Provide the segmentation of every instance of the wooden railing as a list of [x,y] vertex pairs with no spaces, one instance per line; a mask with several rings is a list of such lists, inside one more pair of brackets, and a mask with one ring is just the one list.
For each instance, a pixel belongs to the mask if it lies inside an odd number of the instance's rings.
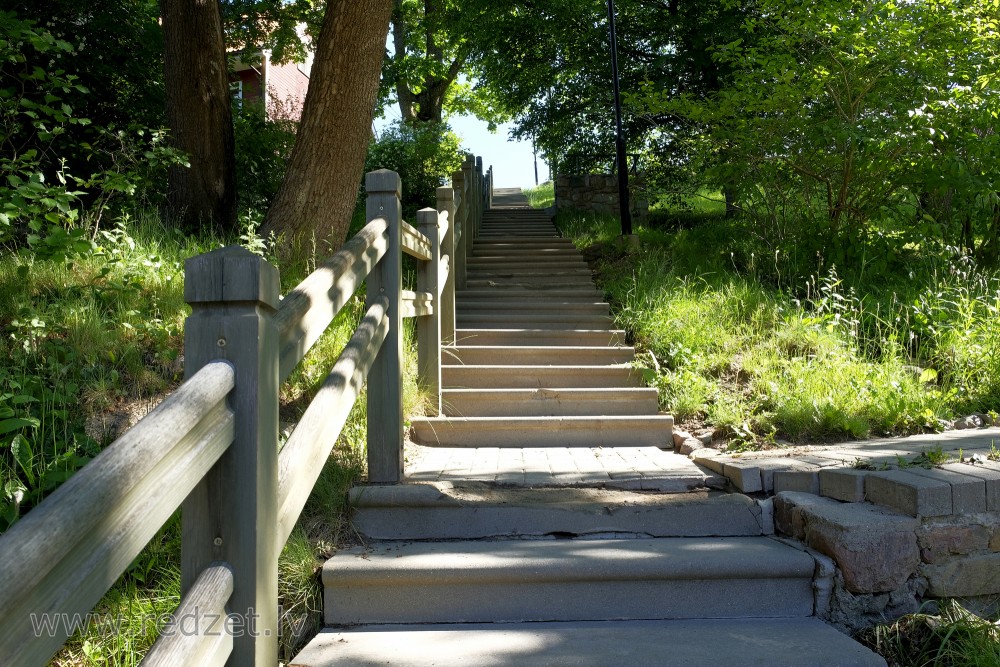
[[[277,268],[238,246],[223,248],[187,260],[184,296],[193,309],[185,328],[186,381],[161,404],[0,537],[0,663],[33,667],[45,664],[113,584],[179,506],[182,510],[182,601],[142,665],[223,665],[264,667],[276,664],[278,631],[277,559],[367,378],[368,483],[398,483],[403,478],[403,317],[417,317],[418,379],[433,399],[431,410],[440,413],[440,347],[455,339],[455,288],[465,286],[465,263],[492,195],[492,170],[484,174],[481,160],[468,157],[450,186],[437,189],[438,208],[419,211],[415,228],[401,219],[399,175],[382,170],[366,174],[367,226],[282,299]],[[367,278],[366,314],[280,452],[278,444],[278,395],[280,386]],[[402,254],[418,259],[416,291],[403,290]]]

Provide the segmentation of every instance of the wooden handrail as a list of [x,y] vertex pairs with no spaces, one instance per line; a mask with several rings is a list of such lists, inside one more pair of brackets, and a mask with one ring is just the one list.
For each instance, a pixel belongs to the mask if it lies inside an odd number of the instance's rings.
[[205,568],[161,632],[160,636],[141,663],[141,667],[174,667],[178,665],[222,665],[233,651],[233,636],[224,630],[227,618],[226,605],[234,591],[234,577],[230,564],[222,562]]
[[[419,381],[432,398],[432,411],[440,412],[441,345],[454,343],[454,289],[465,284],[465,267],[486,200],[483,179],[470,155],[450,187],[437,190],[439,208],[419,211],[416,228],[401,220],[399,175],[382,170],[366,175],[368,225],[281,300],[277,269],[241,247],[221,248],[186,261],[185,298],[193,309],[185,328],[186,381],[167,399],[0,537],[0,558],[6,574],[0,582],[0,653],[5,665],[44,665],[66,639],[70,626],[42,614],[82,615],[91,609],[180,505],[182,509],[182,602],[143,663],[146,667],[180,664],[261,666],[275,663],[277,630],[277,559],[364,384],[368,381],[368,436],[369,482],[398,483],[403,475],[402,318],[417,317]],[[366,313],[284,447],[277,451],[278,388],[367,278]],[[225,615],[254,614],[256,633],[208,632],[209,617]],[[402,253],[418,258],[417,290],[402,290]],[[185,620],[198,628],[189,636]],[[37,632],[46,623],[54,632]]]
[[279,381],[284,381],[340,311],[385,253],[387,246],[387,221],[383,218],[375,218],[296,287],[282,300],[275,318],[281,341],[279,361]]
[[[92,609],[233,441],[234,416],[224,399],[234,387],[234,370],[228,363],[210,363],[43,501],[0,537],[0,560],[4,565],[4,576],[0,581],[0,628],[0,652],[6,665],[43,665],[69,636],[57,618],[43,618],[44,614],[84,614]],[[54,622],[53,635],[33,630],[33,623]]]
[[430,242],[427,237],[410,224],[401,220],[402,240],[402,248],[403,252],[421,261],[429,261],[433,258],[433,253]]
[[277,546],[284,545],[332,449],[361,390],[373,361],[385,339],[390,324],[386,312],[389,307],[388,299],[381,297],[370,308],[336,362],[326,380],[298,423],[279,455],[278,515]]

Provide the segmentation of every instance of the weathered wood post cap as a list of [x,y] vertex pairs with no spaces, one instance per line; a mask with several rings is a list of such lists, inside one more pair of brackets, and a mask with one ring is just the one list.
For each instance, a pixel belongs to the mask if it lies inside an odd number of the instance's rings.
[[439,200],[454,200],[454,192],[452,187],[446,186],[442,186],[437,188],[436,189],[436,198]]
[[436,229],[439,227],[439,212],[435,209],[429,207],[418,210],[416,219],[418,227],[432,227]]
[[218,249],[185,260],[185,280],[184,289],[185,301],[190,304],[220,302],[256,302],[277,310],[279,303],[280,285],[278,269],[262,258],[239,246],[234,245]]
[[477,156],[475,160],[476,167],[481,173],[483,169],[483,159],[481,156]]
[[394,193],[397,197],[401,197],[401,179],[398,173],[387,169],[380,169],[366,173],[365,180],[365,189],[368,194],[377,193]]

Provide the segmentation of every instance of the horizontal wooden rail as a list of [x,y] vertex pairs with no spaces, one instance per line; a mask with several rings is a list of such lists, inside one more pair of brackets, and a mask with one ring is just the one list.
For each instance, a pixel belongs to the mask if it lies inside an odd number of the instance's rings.
[[386,314],[390,304],[384,296],[374,302],[334,365],[328,377],[300,420],[279,455],[278,511],[278,525],[276,545],[279,551],[291,532],[364,384],[371,366],[388,332],[389,320]]
[[148,415],[96,457],[0,537],[0,560],[4,565],[4,576],[0,581],[0,628],[0,653],[5,665],[43,665],[69,636],[55,618],[48,619],[57,625],[53,634],[33,632],[33,625],[44,621],[44,614],[85,614],[92,609],[233,441],[234,416],[224,399],[234,387],[234,370],[228,363],[216,362],[206,365]]
[[178,665],[223,665],[231,653],[233,646],[233,636],[227,630],[227,616],[225,607],[233,592],[234,580],[232,569],[227,563],[220,562],[205,569],[198,578],[164,628],[156,642],[141,663],[141,667],[174,667]]
[[401,302],[401,315],[403,318],[420,317],[433,314],[434,310],[434,305],[436,300],[432,294],[427,292],[416,292],[408,290],[403,290]]
[[279,381],[286,379],[384,255],[388,244],[386,231],[388,223],[381,217],[370,222],[338,251],[305,279],[282,300],[275,318],[280,337],[279,368]]
[[402,240],[401,243],[403,252],[421,261],[430,261],[433,255],[431,244],[428,238],[414,227],[404,221],[401,221]]

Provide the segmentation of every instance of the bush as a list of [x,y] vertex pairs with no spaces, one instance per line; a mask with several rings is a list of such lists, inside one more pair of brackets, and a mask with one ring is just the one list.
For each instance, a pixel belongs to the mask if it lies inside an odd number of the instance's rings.
[[444,184],[461,166],[462,158],[459,138],[446,123],[429,123],[414,125],[396,121],[369,145],[365,168],[366,172],[379,169],[388,169],[399,173],[402,181],[402,200],[404,216],[411,219],[416,210],[426,207],[436,208],[436,188]]
[[241,212],[266,210],[276,194],[282,182],[292,148],[294,144],[297,126],[296,122],[280,115],[274,119],[268,118],[264,104],[259,103],[245,103],[240,106],[234,106],[233,116],[235,147],[236,173]]

